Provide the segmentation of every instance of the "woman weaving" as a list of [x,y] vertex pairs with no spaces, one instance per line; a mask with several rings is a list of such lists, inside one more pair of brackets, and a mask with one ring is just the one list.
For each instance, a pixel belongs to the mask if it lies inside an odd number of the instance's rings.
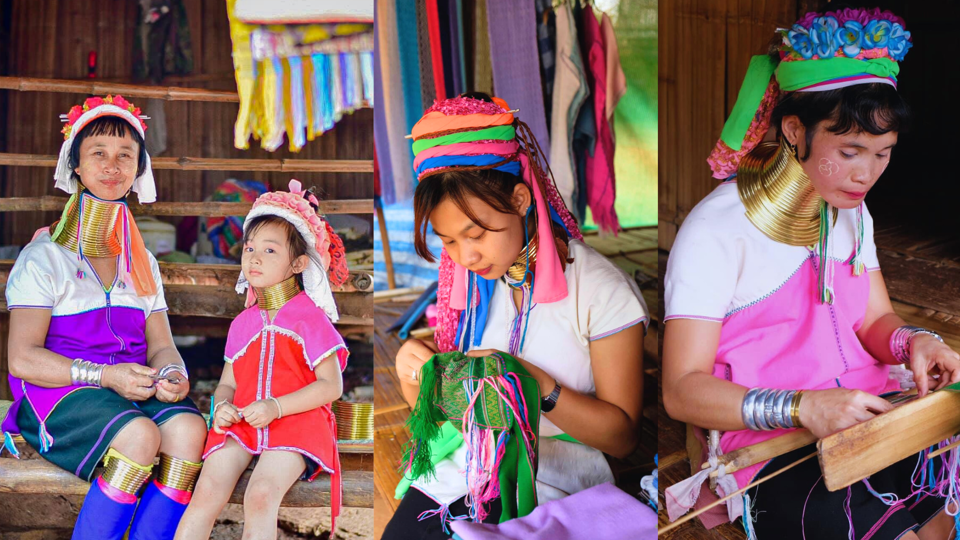
[[[889,163],[898,135],[908,119],[908,110],[896,89],[899,64],[912,44],[902,18],[878,10],[846,10],[823,14],[809,13],[790,28],[778,31],[769,55],[754,57],[730,118],[709,161],[715,177],[726,180],[694,208],[681,227],[669,259],[665,282],[664,403],[672,418],[724,433],[704,450],[713,457],[784,434],[787,429],[805,427],[819,439],[890,410],[893,406],[878,395],[900,390],[900,384],[888,376],[891,365],[906,363],[921,395],[960,380],[960,358],[932,331],[909,326],[894,313],[879,267],[873,236],[873,221],[863,201]],[[901,461],[844,490],[827,492],[816,461],[807,461],[729,501],[726,519],[742,518],[749,538],[803,538],[948,538],[954,519],[944,512],[943,491],[917,489],[913,473],[921,458],[916,456]],[[718,493],[725,496],[813,451],[808,447],[720,477]],[[694,503],[668,490],[666,500],[673,520]]]
[[[121,97],[91,98],[70,110],[56,173],[56,187],[71,194],[59,220],[47,229],[41,229],[20,254],[10,274],[5,294],[10,311],[9,378],[15,401],[3,423],[5,447],[17,457],[11,435],[20,434],[43,458],[91,483],[74,530],[74,539],[122,539],[129,528],[130,540],[171,539],[193,491],[206,432],[205,422],[188,396],[188,375],[171,336],[158,264],[145,247],[125,199],[132,189],[143,204],[156,201],[154,180],[144,142],[144,126],[139,109]],[[106,470],[94,479],[95,469],[103,459]],[[159,452],[159,467],[151,475]]]
[[[535,489],[540,504],[614,479],[603,454],[628,456],[637,445],[642,398],[642,336],[647,319],[645,306],[635,283],[608,260],[583,243],[578,229],[557,193],[534,139],[503,100],[475,94],[437,102],[413,128],[415,169],[419,179],[414,198],[417,252],[426,259],[432,259],[425,238],[428,222],[444,244],[441,260],[436,343],[408,340],[399,351],[395,364],[406,400],[413,406],[419,392],[421,367],[436,353],[460,350],[472,356],[486,356],[503,351],[516,358],[539,385],[542,415],[539,424],[539,465]],[[450,519],[467,519],[470,503],[464,471],[468,444],[453,445],[436,463],[436,477],[416,480],[401,502],[382,538],[450,538],[444,531]],[[487,520],[502,517],[495,502],[488,510]],[[401,496],[410,482],[402,483],[397,495]]]

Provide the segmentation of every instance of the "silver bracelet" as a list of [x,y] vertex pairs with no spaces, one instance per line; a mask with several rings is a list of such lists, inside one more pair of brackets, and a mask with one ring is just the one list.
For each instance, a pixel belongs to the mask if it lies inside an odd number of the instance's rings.
[[104,365],[77,358],[71,364],[71,382],[76,385],[95,386],[100,387],[103,373]]
[[185,367],[179,364],[172,363],[164,366],[160,369],[156,376],[156,379],[166,379],[170,381],[170,374],[175,373],[180,374],[184,380],[189,380],[189,377]]
[[889,343],[890,351],[894,358],[901,363],[909,364],[910,360],[912,341],[916,335],[924,334],[931,335],[943,344],[943,338],[936,332],[916,326],[905,325],[896,329],[891,335]]
[[755,431],[767,431],[777,429],[791,429],[796,427],[792,408],[797,394],[797,390],[782,390],[762,388],[751,388],[747,392],[742,403],[741,415],[745,426],[749,429]]
[[279,419],[283,417],[283,412],[280,403],[276,397],[271,396],[267,398],[271,400],[275,403],[275,404],[278,410],[278,414],[277,419]]

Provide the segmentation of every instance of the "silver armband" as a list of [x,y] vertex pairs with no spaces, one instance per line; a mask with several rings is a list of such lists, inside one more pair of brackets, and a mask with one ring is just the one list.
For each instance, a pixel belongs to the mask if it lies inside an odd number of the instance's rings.
[[796,390],[782,390],[762,388],[753,388],[748,390],[742,403],[741,414],[744,425],[750,430],[759,431],[767,431],[777,429],[791,429],[799,426],[797,420],[796,408],[798,403]]
[[71,374],[71,382],[76,385],[93,386],[100,387],[104,365],[80,359],[75,359],[71,364],[70,372]]

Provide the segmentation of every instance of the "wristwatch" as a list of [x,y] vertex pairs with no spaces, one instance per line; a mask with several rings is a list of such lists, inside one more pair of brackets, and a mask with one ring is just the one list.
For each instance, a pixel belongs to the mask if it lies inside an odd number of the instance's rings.
[[556,404],[561,391],[561,385],[557,382],[552,392],[546,397],[541,399],[541,412],[547,413],[553,410]]

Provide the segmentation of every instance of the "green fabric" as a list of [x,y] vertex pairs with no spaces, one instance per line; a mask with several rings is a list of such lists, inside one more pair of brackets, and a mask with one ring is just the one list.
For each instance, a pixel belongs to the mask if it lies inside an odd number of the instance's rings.
[[735,104],[725,124],[721,134],[721,140],[731,148],[738,151],[741,149],[743,141],[763,98],[770,79],[777,67],[777,63],[768,55],[758,55],[751,58],[750,63]]
[[[435,465],[452,454],[462,445],[464,440],[461,433],[449,421],[441,425],[439,439],[434,441],[431,445],[430,450],[430,456],[431,462]],[[409,474],[404,474],[397,486],[395,490],[395,499],[401,499],[405,494],[414,481]]]
[[755,117],[771,77],[775,72],[779,86],[782,91],[796,91],[820,83],[835,79],[863,74],[896,78],[899,72],[899,65],[888,58],[864,60],[842,57],[813,60],[802,60],[778,63],[767,55],[760,55],[752,57],[736,102],[724,126],[720,139],[733,150],[739,151],[748,130]]
[[568,442],[579,444],[584,444],[571,436],[565,433],[561,433],[561,434],[550,437],[550,438],[563,441]]
[[78,191],[72,194],[65,205],[57,224],[56,228],[51,232],[51,240],[55,241],[64,230],[68,215],[70,210],[77,200],[81,191],[79,188]]
[[416,140],[411,147],[415,155],[422,151],[436,146],[479,141],[492,140],[499,140],[510,141],[516,138],[515,128],[511,125],[506,125],[502,126],[496,126],[479,130],[459,132],[449,134],[434,138]]
[[839,78],[867,74],[883,77],[893,77],[895,80],[899,72],[899,65],[888,58],[881,58],[866,60],[861,60],[843,57],[836,57],[811,61],[801,61],[781,62],[776,72],[779,85],[782,91],[794,91],[827,81]]
[[[412,437],[406,446],[402,467],[410,467],[407,476],[413,481],[424,477],[429,478],[435,474],[435,464],[455,450],[463,440],[451,434],[449,426],[458,432],[468,403],[464,382],[469,379],[476,381],[489,377],[502,377],[511,372],[518,377],[527,409],[526,422],[534,432],[533,456],[528,455],[524,446],[522,428],[502,402],[499,394],[487,385],[473,408],[477,426],[483,429],[492,429],[496,438],[505,430],[510,434],[500,465],[498,477],[502,510],[500,523],[529,514],[537,505],[535,484],[537,465],[536,459],[540,409],[540,388],[538,383],[515,358],[505,353],[500,353],[486,357],[470,357],[458,352],[434,355],[421,369],[419,376],[421,387],[417,402],[407,422]],[[451,421],[439,427],[446,420]],[[398,484],[397,493],[402,489]],[[404,493],[408,484],[402,488]],[[434,450],[438,442],[440,447]]]

